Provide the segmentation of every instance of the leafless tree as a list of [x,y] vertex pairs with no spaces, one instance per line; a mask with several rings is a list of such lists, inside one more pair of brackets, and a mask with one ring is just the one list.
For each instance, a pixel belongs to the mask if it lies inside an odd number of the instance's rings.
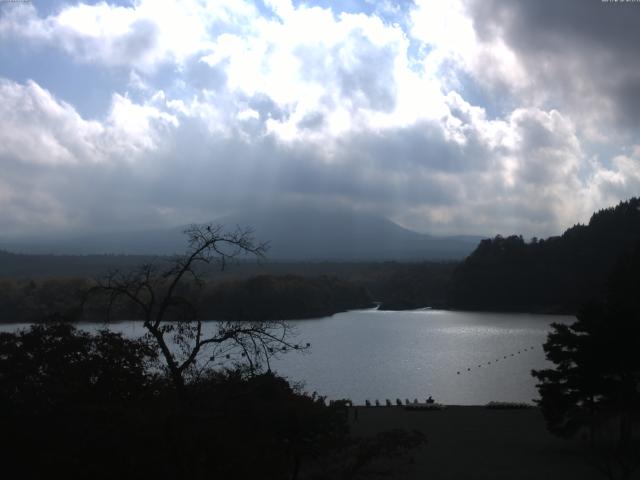
[[267,249],[267,243],[256,243],[251,229],[239,227],[229,233],[222,225],[206,224],[189,226],[184,232],[188,239],[188,248],[184,255],[174,257],[167,261],[148,263],[127,271],[113,271],[100,280],[89,290],[87,298],[99,293],[107,302],[107,315],[111,315],[113,308],[124,303],[132,307],[142,321],[147,332],[160,351],[171,379],[177,391],[183,392],[187,375],[197,373],[202,355],[206,355],[205,366],[219,358],[228,364],[233,361],[245,363],[252,372],[265,367],[270,368],[270,358],[283,351],[304,349],[308,346],[297,345],[290,341],[290,329],[287,323],[282,321],[263,321],[241,322],[223,321],[202,323],[192,296],[185,295],[192,286],[199,288],[204,284],[204,267],[216,262],[223,270],[229,262],[246,255],[262,259]]

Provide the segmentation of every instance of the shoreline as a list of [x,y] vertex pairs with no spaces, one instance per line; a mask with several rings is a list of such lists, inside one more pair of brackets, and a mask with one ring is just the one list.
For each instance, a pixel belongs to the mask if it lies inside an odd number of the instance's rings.
[[401,462],[396,459],[377,463],[375,468],[382,472],[387,471],[391,474],[390,478],[409,479],[478,479],[487,480],[538,479],[586,480],[603,478],[602,474],[592,465],[592,460],[588,455],[586,442],[578,440],[565,440],[554,436],[547,431],[543,417],[538,407],[515,409],[501,409],[478,406],[447,405],[442,410],[407,410],[398,406],[394,408],[357,406],[349,409],[349,423],[353,436],[370,436],[391,429],[418,430],[426,436],[427,443],[411,453]]

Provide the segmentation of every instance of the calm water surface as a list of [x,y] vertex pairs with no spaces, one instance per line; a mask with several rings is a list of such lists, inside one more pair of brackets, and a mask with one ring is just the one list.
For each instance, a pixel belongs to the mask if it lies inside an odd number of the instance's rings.
[[[575,317],[525,314],[485,313],[429,310],[397,312],[358,310],[314,320],[294,321],[297,342],[311,342],[311,351],[287,353],[272,363],[272,368],[292,381],[303,381],[307,392],[315,391],[330,398],[349,398],[361,405],[365,400],[405,398],[424,400],[428,395],[445,404],[473,405],[496,401],[530,402],[538,396],[530,370],[547,367],[542,346],[552,322],[571,323]],[[109,327],[131,336],[138,336],[143,332],[141,322],[123,322]],[[1,330],[15,329],[17,325],[5,326]],[[100,328],[94,325],[82,325],[87,329]]]
[[575,317],[522,314],[484,313],[428,310],[399,312],[365,310],[342,313],[319,320],[295,322],[301,339],[313,343],[310,354],[286,355],[275,365],[278,371],[293,380],[305,379],[308,391],[315,390],[331,398],[350,398],[360,404],[366,399],[423,399],[428,395],[445,404],[483,404],[493,400],[527,402],[538,396],[530,370],[548,366],[542,347],[552,322],[572,323]]

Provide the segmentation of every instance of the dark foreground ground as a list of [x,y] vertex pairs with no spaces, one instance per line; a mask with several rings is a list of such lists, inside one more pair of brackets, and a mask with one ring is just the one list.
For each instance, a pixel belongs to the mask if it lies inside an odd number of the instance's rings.
[[[608,477],[600,472],[594,463],[602,460],[589,455],[586,442],[561,440],[547,432],[542,414],[537,408],[514,410],[492,410],[477,406],[451,406],[439,411],[408,411],[401,407],[356,407],[351,410],[349,417],[353,435],[367,435],[396,428],[417,429],[427,436],[427,444],[414,451],[411,457],[376,465],[377,473],[383,478],[406,479],[492,479],[530,479],[540,480],[563,479],[604,479]],[[640,478],[640,472],[636,471],[634,478]]]

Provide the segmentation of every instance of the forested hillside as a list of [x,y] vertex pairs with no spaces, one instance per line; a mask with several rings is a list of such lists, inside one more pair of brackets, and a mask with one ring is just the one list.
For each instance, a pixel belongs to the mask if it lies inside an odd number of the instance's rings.
[[[245,279],[207,282],[201,289],[190,283],[185,283],[180,293],[188,302],[194,306],[201,317],[208,320],[219,319],[244,321],[298,319],[320,317],[351,309],[373,307],[373,302],[366,288],[361,285],[334,277],[322,276],[315,277],[261,275]],[[108,299],[98,299],[88,303],[81,309],[84,293],[95,283],[81,278],[52,278],[41,280],[0,279],[0,323],[23,322],[46,322],[63,318],[68,319],[98,321],[136,319],[135,309],[124,305],[112,310],[110,318],[106,315]]]
[[14,278],[29,279],[83,277],[98,277],[103,275],[107,272],[116,269],[127,269],[142,264],[152,262],[156,257],[148,255],[83,255],[19,254],[13,253],[0,249],[0,278]]
[[454,270],[451,293],[451,303],[453,307],[466,309],[563,312],[573,313],[580,303],[591,298],[602,296],[605,288],[604,282],[617,259],[630,250],[640,241],[640,198],[633,198],[617,205],[594,213],[587,225],[576,225],[570,228],[561,236],[527,242],[521,236],[497,237],[482,241],[473,253]]
[[333,277],[324,276],[307,278],[293,275],[279,276],[261,275],[247,279],[213,284],[202,292],[199,301],[201,313],[205,318],[245,321],[262,320],[280,320],[322,317],[350,309],[373,307],[373,303],[367,290],[363,287],[350,282]]

